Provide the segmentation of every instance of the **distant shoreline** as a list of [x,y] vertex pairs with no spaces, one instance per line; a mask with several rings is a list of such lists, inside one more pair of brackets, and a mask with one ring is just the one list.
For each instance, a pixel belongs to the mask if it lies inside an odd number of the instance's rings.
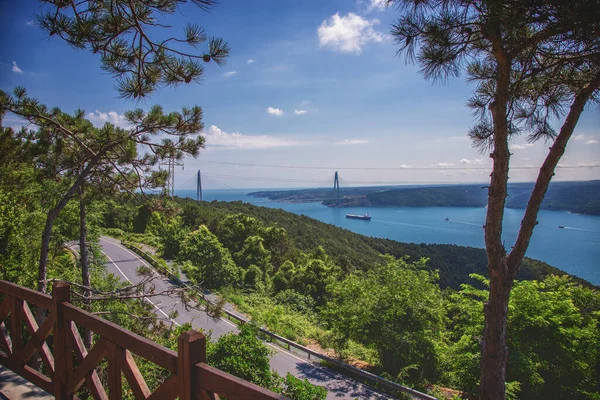
[[[438,186],[424,185],[420,186],[412,185],[405,187],[393,187],[385,186],[373,187],[341,188],[339,198],[335,197],[335,192],[331,189],[298,189],[255,191],[246,195],[286,203],[308,203],[318,202],[325,206],[338,208],[357,207],[485,207],[487,203],[487,187],[480,184],[458,184],[454,185]],[[600,215],[600,180],[580,181],[558,182],[551,183],[541,209],[555,211],[566,211],[574,214],[589,215]],[[508,196],[505,208],[525,209],[533,186],[533,183],[514,183],[508,185]]]

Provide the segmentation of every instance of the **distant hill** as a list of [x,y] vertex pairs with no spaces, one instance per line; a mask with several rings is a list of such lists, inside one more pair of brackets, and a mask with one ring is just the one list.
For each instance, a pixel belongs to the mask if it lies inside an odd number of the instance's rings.
[[[273,200],[294,202],[311,201],[321,201],[324,205],[332,207],[379,206],[412,207],[484,207],[487,203],[487,186],[471,184],[465,185],[389,187],[344,188],[341,192],[341,199],[339,203],[333,198],[333,191],[329,189],[316,189],[285,191],[270,191],[249,193],[256,197],[266,197]],[[591,181],[561,182],[551,183],[541,208],[546,210],[565,211],[584,214],[600,215],[600,179]],[[533,183],[514,183],[508,185],[508,195],[506,207],[511,208],[525,208],[533,187]]]
[[[337,264],[347,270],[355,268],[367,270],[379,261],[382,254],[389,254],[398,257],[409,256],[411,260],[417,260],[423,257],[429,258],[428,267],[439,270],[440,278],[439,284],[442,288],[449,287],[460,290],[460,285],[467,282],[473,283],[468,274],[473,273],[487,275],[487,259],[485,249],[443,244],[423,244],[403,243],[392,240],[364,236],[339,227],[321,222],[303,215],[299,215],[279,209],[262,207],[240,202],[198,202],[194,200],[177,198],[177,202],[181,208],[186,219],[197,219],[197,223],[206,223],[212,230],[229,213],[242,213],[255,217],[268,225],[275,224],[286,229],[290,238],[298,249],[309,252],[319,246],[323,246],[327,253],[335,259]],[[525,258],[517,279],[540,280],[550,274],[564,275],[566,273],[541,261]],[[578,281],[590,285],[587,281],[575,278]]]

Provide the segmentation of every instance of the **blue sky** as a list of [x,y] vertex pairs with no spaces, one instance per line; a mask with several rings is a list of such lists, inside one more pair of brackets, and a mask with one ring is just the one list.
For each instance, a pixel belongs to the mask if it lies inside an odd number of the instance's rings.
[[[313,187],[332,184],[334,170],[339,169],[344,184],[356,186],[372,183],[434,183],[485,182],[490,170],[460,169],[489,167],[489,157],[473,150],[466,134],[474,119],[464,104],[474,88],[461,77],[440,85],[425,81],[415,67],[396,56],[396,47],[388,34],[397,11],[380,7],[371,0],[295,1],[223,0],[208,14],[188,4],[163,21],[174,26],[173,35],[180,35],[185,22],[195,22],[204,27],[209,35],[222,37],[229,42],[232,52],[225,67],[207,64],[204,82],[161,91],[141,103],[120,99],[110,76],[100,69],[98,58],[90,53],[74,50],[58,39],[49,39],[32,22],[33,15],[41,9],[36,0],[0,1],[0,88],[10,90],[19,85],[46,104],[70,111],[83,107],[93,122],[100,124],[106,120],[119,124],[125,110],[159,104],[169,111],[196,104],[203,107],[207,147],[197,160],[185,160],[185,170],[176,174],[176,188],[193,188],[194,173],[199,167],[206,176],[205,185],[210,188]],[[572,166],[600,165],[600,117],[597,107],[588,107],[581,119],[562,164]],[[524,138],[517,138],[513,144],[512,166],[539,166],[547,151],[545,143],[526,145]],[[600,168],[558,169],[556,180],[600,179]],[[535,170],[514,168],[511,172],[511,181],[531,181],[535,176]],[[321,167],[326,169],[262,167],[232,164]],[[19,126],[18,120],[7,118],[4,123]],[[391,168],[380,170],[343,168]]]

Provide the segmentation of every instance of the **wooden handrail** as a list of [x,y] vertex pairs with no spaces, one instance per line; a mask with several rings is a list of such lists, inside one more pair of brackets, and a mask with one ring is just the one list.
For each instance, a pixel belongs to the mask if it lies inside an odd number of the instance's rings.
[[47,309],[52,309],[52,297],[46,294],[41,293],[34,290],[17,285],[10,282],[0,280],[0,293],[22,300],[34,305]]
[[126,330],[115,324],[76,307],[71,304],[63,304],[64,309],[64,313],[67,319],[74,322],[79,326],[87,328],[110,341],[115,343],[148,360],[149,360],[172,373],[177,373],[177,353],[148,339]]
[[[183,332],[178,339],[178,352],[173,351],[70,304],[70,286],[64,282],[54,282],[52,297],[5,281],[0,281],[0,294],[4,295],[0,306],[0,363],[60,399],[73,399],[77,390],[85,383],[93,399],[118,400],[122,397],[122,377],[125,377],[136,399],[174,399],[178,397],[183,400],[202,399],[219,399],[219,394],[231,398],[251,400],[286,399],[282,396],[231,375],[206,364],[206,337],[198,331]],[[132,353],[150,361],[170,372],[171,376],[151,393],[134,360]],[[89,351],[84,347],[78,327],[94,331],[99,338]],[[49,311],[48,316],[38,325],[27,303]],[[106,382],[101,381],[96,369],[105,357],[107,361]],[[37,353],[41,359],[44,373],[32,367],[28,362]],[[5,323],[10,317],[10,324]]]

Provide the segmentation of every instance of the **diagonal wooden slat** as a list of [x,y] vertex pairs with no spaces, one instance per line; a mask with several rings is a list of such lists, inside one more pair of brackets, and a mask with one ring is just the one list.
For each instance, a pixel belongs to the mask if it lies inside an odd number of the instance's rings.
[[[53,326],[53,317],[48,316],[37,330],[36,335],[39,341],[45,341],[52,332]],[[36,350],[36,347],[33,341],[29,341],[22,350],[19,361],[19,364],[22,365],[26,364],[28,360],[32,357]],[[54,369],[51,370],[54,371]]]
[[84,382],[86,375],[90,374],[106,355],[107,349],[107,343],[105,339],[101,338],[92,348],[89,353],[84,355],[80,364],[70,375],[67,381],[66,387],[68,393],[74,393]]
[[124,374],[136,399],[146,399],[151,393],[130,352],[124,349],[119,349],[117,352],[117,356],[121,365]]
[[85,379],[93,398],[100,400],[109,400],[95,368],[99,363],[107,354],[107,343],[104,338],[100,338],[88,353],[83,343],[83,341],[75,324],[71,322],[68,337],[68,344],[75,352],[76,357],[80,362],[79,366],[69,377],[66,385],[68,393],[74,393],[81,385]]
[[179,395],[178,385],[178,381],[177,376],[174,375],[169,378],[150,395],[146,400],[172,400],[176,399]]
[[4,351],[9,358],[12,354],[12,342],[9,335],[8,331],[4,322],[0,322],[0,349]]
[[30,341],[36,348],[48,372],[48,374],[51,378],[54,374],[54,358],[48,346],[43,339],[41,341],[38,335],[39,327],[26,301],[22,303],[23,320],[27,329],[31,335]]
[[50,378],[44,375],[40,372],[27,365],[21,366],[16,364],[13,358],[6,358],[0,355],[0,364],[5,366],[12,371],[26,379],[35,385],[52,394],[52,382]]

